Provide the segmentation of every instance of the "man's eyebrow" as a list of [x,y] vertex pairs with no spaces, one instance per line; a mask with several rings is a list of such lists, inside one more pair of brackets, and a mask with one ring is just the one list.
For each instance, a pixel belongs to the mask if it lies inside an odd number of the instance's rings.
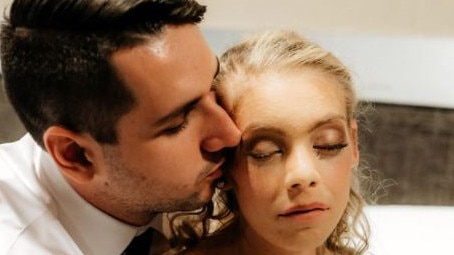
[[[199,102],[201,98],[197,98],[184,105],[180,107],[179,107],[168,114],[167,114],[156,121],[153,125],[153,126],[158,127],[163,125],[180,116],[183,114],[185,114],[193,109],[198,102]],[[215,79],[219,73],[220,71],[220,64],[219,59],[216,55],[216,61],[217,65],[216,66],[216,70],[213,76],[213,79]]]
[[153,126],[158,127],[163,125],[169,122],[174,119],[179,117],[182,115],[184,115],[192,110],[199,101],[202,98],[197,98],[177,108],[159,119],[153,124]]

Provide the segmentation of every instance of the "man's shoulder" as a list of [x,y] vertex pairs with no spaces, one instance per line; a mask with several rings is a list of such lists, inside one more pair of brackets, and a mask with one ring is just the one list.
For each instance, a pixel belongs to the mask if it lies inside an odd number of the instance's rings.
[[[34,203],[34,201],[41,200],[45,200],[42,195],[45,194],[44,198],[48,198],[46,189],[42,187],[42,184],[39,177],[40,163],[40,158],[42,154],[42,151],[38,145],[27,135],[18,141],[11,143],[0,145],[0,208],[4,208],[5,206],[17,203],[23,204],[26,208],[22,208],[21,206],[17,206],[11,209],[17,210],[20,209],[32,208],[36,206],[40,206],[44,203],[47,204],[47,202]],[[21,214],[27,214],[28,209],[26,212],[21,212]]]
[[4,175],[11,174],[12,171],[18,171],[18,169],[22,169],[27,167],[30,168],[33,166],[36,155],[42,151],[42,150],[29,134],[27,134],[20,139],[14,142],[0,144],[0,181]]
[[33,219],[25,222],[17,219],[7,222],[0,216],[0,223],[2,230],[0,233],[0,254],[22,255],[23,254],[49,255],[54,254],[68,254],[81,255],[83,254],[79,248],[55,216],[50,210],[44,210],[39,214],[37,213]]
[[50,211],[51,205],[47,198],[49,197],[46,191],[41,185],[36,171],[37,157],[37,152],[39,148],[30,137],[25,136],[18,141],[0,145],[0,245],[0,254],[4,254],[16,243],[23,237],[26,237],[30,231],[35,231],[33,224],[43,224],[43,230],[51,229],[55,217]]

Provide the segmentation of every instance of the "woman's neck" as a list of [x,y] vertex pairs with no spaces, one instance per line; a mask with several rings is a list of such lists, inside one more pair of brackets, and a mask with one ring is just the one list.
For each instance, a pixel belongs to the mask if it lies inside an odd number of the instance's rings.
[[315,255],[317,254],[315,249],[305,249],[304,245],[302,245],[300,250],[291,250],[284,246],[280,246],[273,243],[265,239],[255,231],[248,226],[249,225],[238,223],[237,229],[236,233],[230,233],[234,238],[232,246],[232,254],[245,255],[273,255],[277,254],[282,255]]
[[322,253],[318,252],[313,248],[309,250],[308,249],[304,250],[303,244],[300,250],[289,250],[288,247],[280,247],[269,242],[246,226],[242,226],[237,222],[236,222],[222,230],[216,234],[200,242],[198,246],[183,254],[194,255],[259,255],[323,255],[333,255],[330,253]]

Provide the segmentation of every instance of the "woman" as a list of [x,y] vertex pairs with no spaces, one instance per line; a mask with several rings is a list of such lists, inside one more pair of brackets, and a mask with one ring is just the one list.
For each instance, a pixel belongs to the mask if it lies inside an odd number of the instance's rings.
[[203,212],[201,229],[188,229],[188,224],[178,228],[174,234],[189,241],[191,233],[201,235],[201,241],[186,250],[182,254],[233,254],[237,255],[248,254],[303,254],[307,255],[332,254],[363,254],[368,245],[368,224],[362,213],[363,201],[359,189],[357,165],[359,161],[357,137],[357,101],[349,72],[335,56],[292,32],[279,31],[263,33],[252,37],[228,50],[221,58],[221,71],[214,83],[220,102],[230,114],[242,133],[242,142],[234,153],[233,161],[227,168],[227,179],[220,192],[214,207],[207,207]]

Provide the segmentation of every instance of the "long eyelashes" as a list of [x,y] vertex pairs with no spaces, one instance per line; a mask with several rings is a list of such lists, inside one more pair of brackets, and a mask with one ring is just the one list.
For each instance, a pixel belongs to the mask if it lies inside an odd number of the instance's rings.
[[189,122],[189,116],[196,106],[197,102],[195,100],[193,103],[189,105],[181,117],[182,119],[183,120],[179,120],[179,122],[174,125],[167,128],[162,131],[162,134],[167,136],[171,136],[179,134],[182,131],[188,126]]
[[346,143],[338,143],[340,144],[335,144],[319,145],[315,145],[312,147],[316,150],[336,151],[340,150],[348,146],[348,144]]
[[[326,156],[333,156],[335,155],[343,149],[347,147],[349,145],[346,143],[340,143],[338,144],[314,145],[313,148],[316,151],[317,155]],[[281,150],[273,150],[275,151],[265,152],[249,152],[249,156],[258,161],[266,161],[275,156],[279,154],[282,154],[284,152]]]
[[188,126],[188,120],[186,117],[183,122],[180,124],[176,126],[168,128],[165,131],[164,129],[164,134],[167,135],[175,135],[179,133],[183,130]]
[[281,154],[282,152],[282,150],[276,150],[274,151],[273,151],[265,153],[257,153],[251,152],[250,151],[249,156],[258,161],[265,161],[278,154]]
[[341,143],[337,144],[317,145],[312,146],[315,151],[316,155],[320,158],[328,158],[333,157],[339,154],[342,150],[348,146],[348,144],[346,143]]

